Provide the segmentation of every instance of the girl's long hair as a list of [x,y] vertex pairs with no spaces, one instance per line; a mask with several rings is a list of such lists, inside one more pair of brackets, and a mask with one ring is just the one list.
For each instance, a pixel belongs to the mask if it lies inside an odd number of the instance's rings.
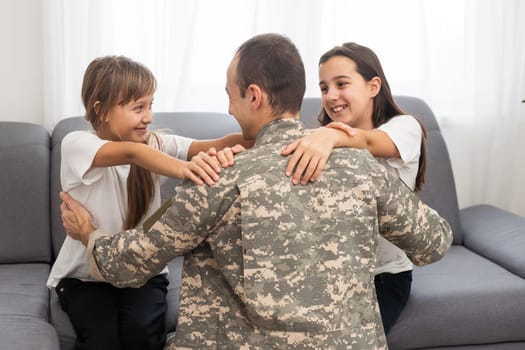
[[[375,129],[395,116],[405,114],[399,106],[395,102],[393,97],[387,80],[377,55],[370,48],[351,42],[333,48],[322,55],[319,61],[319,66],[335,56],[343,56],[348,58],[355,62],[357,71],[367,82],[378,76],[381,81],[381,87],[379,93],[374,97],[374,101],[372,121]],[[420,149],[420,154],[418,166],[418,170],[415,183],[415,191],[420,191],[425,181],[426,161],[426,130],[424,126],[418,118],[416,118],[422,130],[422,137]],[[318,116],[318,120],[322,126],[329,124],[332,120],[323,108]]]
[[[123,105],[147,95],[153,94],[156,89],[156,80],[153,74],[147,67],[124,56],[105,56],[93,60],[88,66],[84,75],[81,97],[86,111],[85,117],[91,124],[95,131],[99,130],[103,123],[105,117],[114,106]],[[128,201],[126,217],[122,229],[128,229],[136,227],[145,215],[150,206],[154,195],[155,184],[152,172],[131,163],[127,183]]]

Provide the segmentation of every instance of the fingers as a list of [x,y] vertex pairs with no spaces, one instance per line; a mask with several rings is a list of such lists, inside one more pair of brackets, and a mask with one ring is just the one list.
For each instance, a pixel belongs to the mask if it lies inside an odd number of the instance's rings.
[[285,171],[286,176],[292,176],[292,174],[296,168],[296,167],[303,156],[303,152],[302,151],[298,151],[296,150],[291,156],[288,161]]
[[225,148],[218,152],[217,155],[217,159],[222,167],[226,168],[233,165],[234,161],[234,153],[231,147],[225,147]]
[[70,210],[69,209],[67,205],[63,200],[60,205],[61,215],[64,215],[64,211]]
[[211,156],[207,153],[203,152],[198,152],[200,153],[192,158],[191,163],[205,170],[205,172],[211,176],[215,175],[221,171],[220,164],[218,161],[216,156]]
[[185,169],[183,169],[183,173],[184,177],[189,179],[198,185],[202,185],[203,181],[209,185],[213,185],[220,178],[217,174],[220,170],[219,164],[216,157],[210,157],[207,153],[201,152],[199,154],[193,157],[191,161]]
[[67,218],[66,216],[69,209],[68,209],[66,204],[64,203],[66,202],[62,202],[60,206],[61,214],[61,218],[62,224],[66,232],[69,233],[69,231],[66,224],[67,224]]
[[296,168],[296,173],[291,181],[296,184],[298,182],[294,182],[294,179],[298,179],[295,181],[300,181],[301,185],[306,185],[309,181],[313,180],[312,176],[317,170],[319,162],[319,157],[313,157],[307,162],[309,163],[304,164],[304,170],[300,171],[298,171],[301,166],[303,166],[300,161],[300,163],[297,170]]
[[302,183],[300,184],[304,185],[309,181],[311,176],[315,170],[318,162],[317,157],[313,157],[306,155],[308,154],[303,154],[296,167],[294,173],[292,177],[292,183],[295,184]]
[[91,220],[91,215],[88,210],[83,206],[69,195],[69,194],[65,192],[61,192],[60,197],[63,201],[64,207],[63,211],[61,205],[62,214],[67,214],[69,218],[75,216],[77,222],[83,220],[87,221]]
[[200,152],[191,159],[191,161],[183,171],[183,176],[189,179],[198,185],[207,184],[212,185],[219,180],[218,172],[219,174],[222,168],[226,168],[232,166],[234,163],[234,155],[245,150],[245,148],[239,144],[232,147],[226,147],[220,151],[217,152],[215,148],[211,148],[206,152]]
[[[61,219],[64,229],[69,236],[74,239],[79,239],[79,237],[75,229],[74,223],[76,218],[73,212],[65,201],[63,201],[60,206],[61,214]],[[62,198],[62,193],[60,194],[61,198]]]
[[63,202],[67,207],[67,208],[71,208],[71,206],[74,201],[70,195],[66,192],[61,192],[60,191],[59,196]]
[[285,170],[285,174],[292,177],[291,180],[294,185],[300,183],[304,185],[319,178],[322,171],[331,152],[331,145],[326,141],[326,137],[318,132],[302,138],[290,144],[280,154],[285,155],[293,152],[290,157]]
[[[193,173],[190,169],[186,168],[184,169],[183,170],[183,174],[184,178],[188,178],[189,179],[199,186],[204,184],[204,182],[201,177]],[[213,180],[210,179],[209,178],[207,183],[210,185],[214,183]]]
[[291,180],[294,185],[300,183],[305,186],[309,181],[314,181],[318,179],[323,170],[326,163],[326,159],[324,157],[316,156],[317,155],[311,156],[306,153],[302,153],[300,156],[296,151],[289,161],[289,165],[291,168],[290,173],[286,173],[289,177],[293,170],[293,175]]
[[[299,183],[311,161],[314,156],[311,150],[309,145],[305,143],[304,139],[299,139],[288,145],[281,153],[281,155],[286,155],[292,152],[294,153],[291,156],[285,169],[285,174],[288,176],[292,176],[292,183],[297,184]],[[308,170],[309,178],[315,169]]]
[[308,180],[313,181],[315,181],[319,178],[321,174],[324,170],[326,163],[327,159],[321,157],[318,162],[314,172],[310,179]]
[[237,144],[232,147],[226,147],[222,150],[217,153],[217,158],[223,168],[226,168],[231,166],[235,163],[234,155],[242,152],[246,150],[245,147],[239,144]]
[[231,149],[235,155],[236,154],[237,154],[242,152],[246,150],[246,149],[243,145],[239,144],[234,145]]
[[67,222],[68,221],[68,217],[72,215],[73,213],[70,207],[66,201],[62,201],[62,202],[60,205],[61,217],[63,224]]
[[286,156],[294,152],[297,148],[299,144],[300,140],[297,140],[293,142],[285,147],[281,153],[282,156]]
[[206,153],[210,156],[214,157],[215,155],[216,157],[217,152],[215,148],[213,147],[211,147]]

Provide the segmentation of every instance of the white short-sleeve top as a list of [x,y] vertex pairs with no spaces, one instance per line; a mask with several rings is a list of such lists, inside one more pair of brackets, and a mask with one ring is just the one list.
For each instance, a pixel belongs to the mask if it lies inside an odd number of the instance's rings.
[[[422,130],[418,121],[412,115],[400,115],[392,118],[386,123],[376,129],[386,132],[399,151],[400,158],[376,158],[380,163],[384,165],[388,172],[398,177],[410,188],[414,190],[418,170],[422,135]],[[378,249],[376,265],[376,274],[387,272],[390,273],[397,273],[412,270],[413,266],[411,262],[402,250],[381,236],[379,236]]]
[[[74,131],[64,137],[61,147],[61,180],[62,190],[67,192],[76,200],[83,204],[92,215],[95,226],[106,232],[113,233],[121,232],[127,211],[127,179],[130,167],[129,165],[123,165],[108,167],[92,167],[93,160],[100,147],[109,141],[100,138],[92,131]],[[47,284],[51,288],[56,286],[61,279],[66,277],[75,278],[85,281],[92,281],[89,275],[84,245],[79,241],[74,240],[67,236],[50,273]],[[186,160],[192,139],[174,135],[158,133],[159,138],[150,137],[150,145],[174,157]],[[160,185],[164,178],[160,176],[155,176],[154,198],[144,218],[148,217],[161,206]],[[166,267],[161,273],[167,273]]]

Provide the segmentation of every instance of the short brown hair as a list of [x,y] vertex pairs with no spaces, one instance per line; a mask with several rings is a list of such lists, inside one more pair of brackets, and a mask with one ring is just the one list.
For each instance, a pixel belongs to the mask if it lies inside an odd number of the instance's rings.
[[276,115],[288,112],[295,114],[300,110],[306,87],[304,66],[298,50],[291,40],[281,35],[269,33],[255,36],[242,44],[236,52],[239,59],[237,67],[237,84],[240,89],[241,97],[245,97],[245,92],[250,84],[255,84],[261,87],[268,96],[272,111]]

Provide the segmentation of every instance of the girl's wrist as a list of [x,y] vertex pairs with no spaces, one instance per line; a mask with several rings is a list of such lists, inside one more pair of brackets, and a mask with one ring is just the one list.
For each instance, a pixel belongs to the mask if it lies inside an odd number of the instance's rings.
[[332,125],[328,124],[328,125],[324,127],[329,130],[334,135],[329,138],[333,143],[332,147],[335,148],[345,147],[348,142],[349,135],[347,134],[345,130],[337,126]]
[[325,127],[342,131],[350,137],[354,136],[356,133],[353,129],[353,128],[341,122],[332,122],[328,124]]

